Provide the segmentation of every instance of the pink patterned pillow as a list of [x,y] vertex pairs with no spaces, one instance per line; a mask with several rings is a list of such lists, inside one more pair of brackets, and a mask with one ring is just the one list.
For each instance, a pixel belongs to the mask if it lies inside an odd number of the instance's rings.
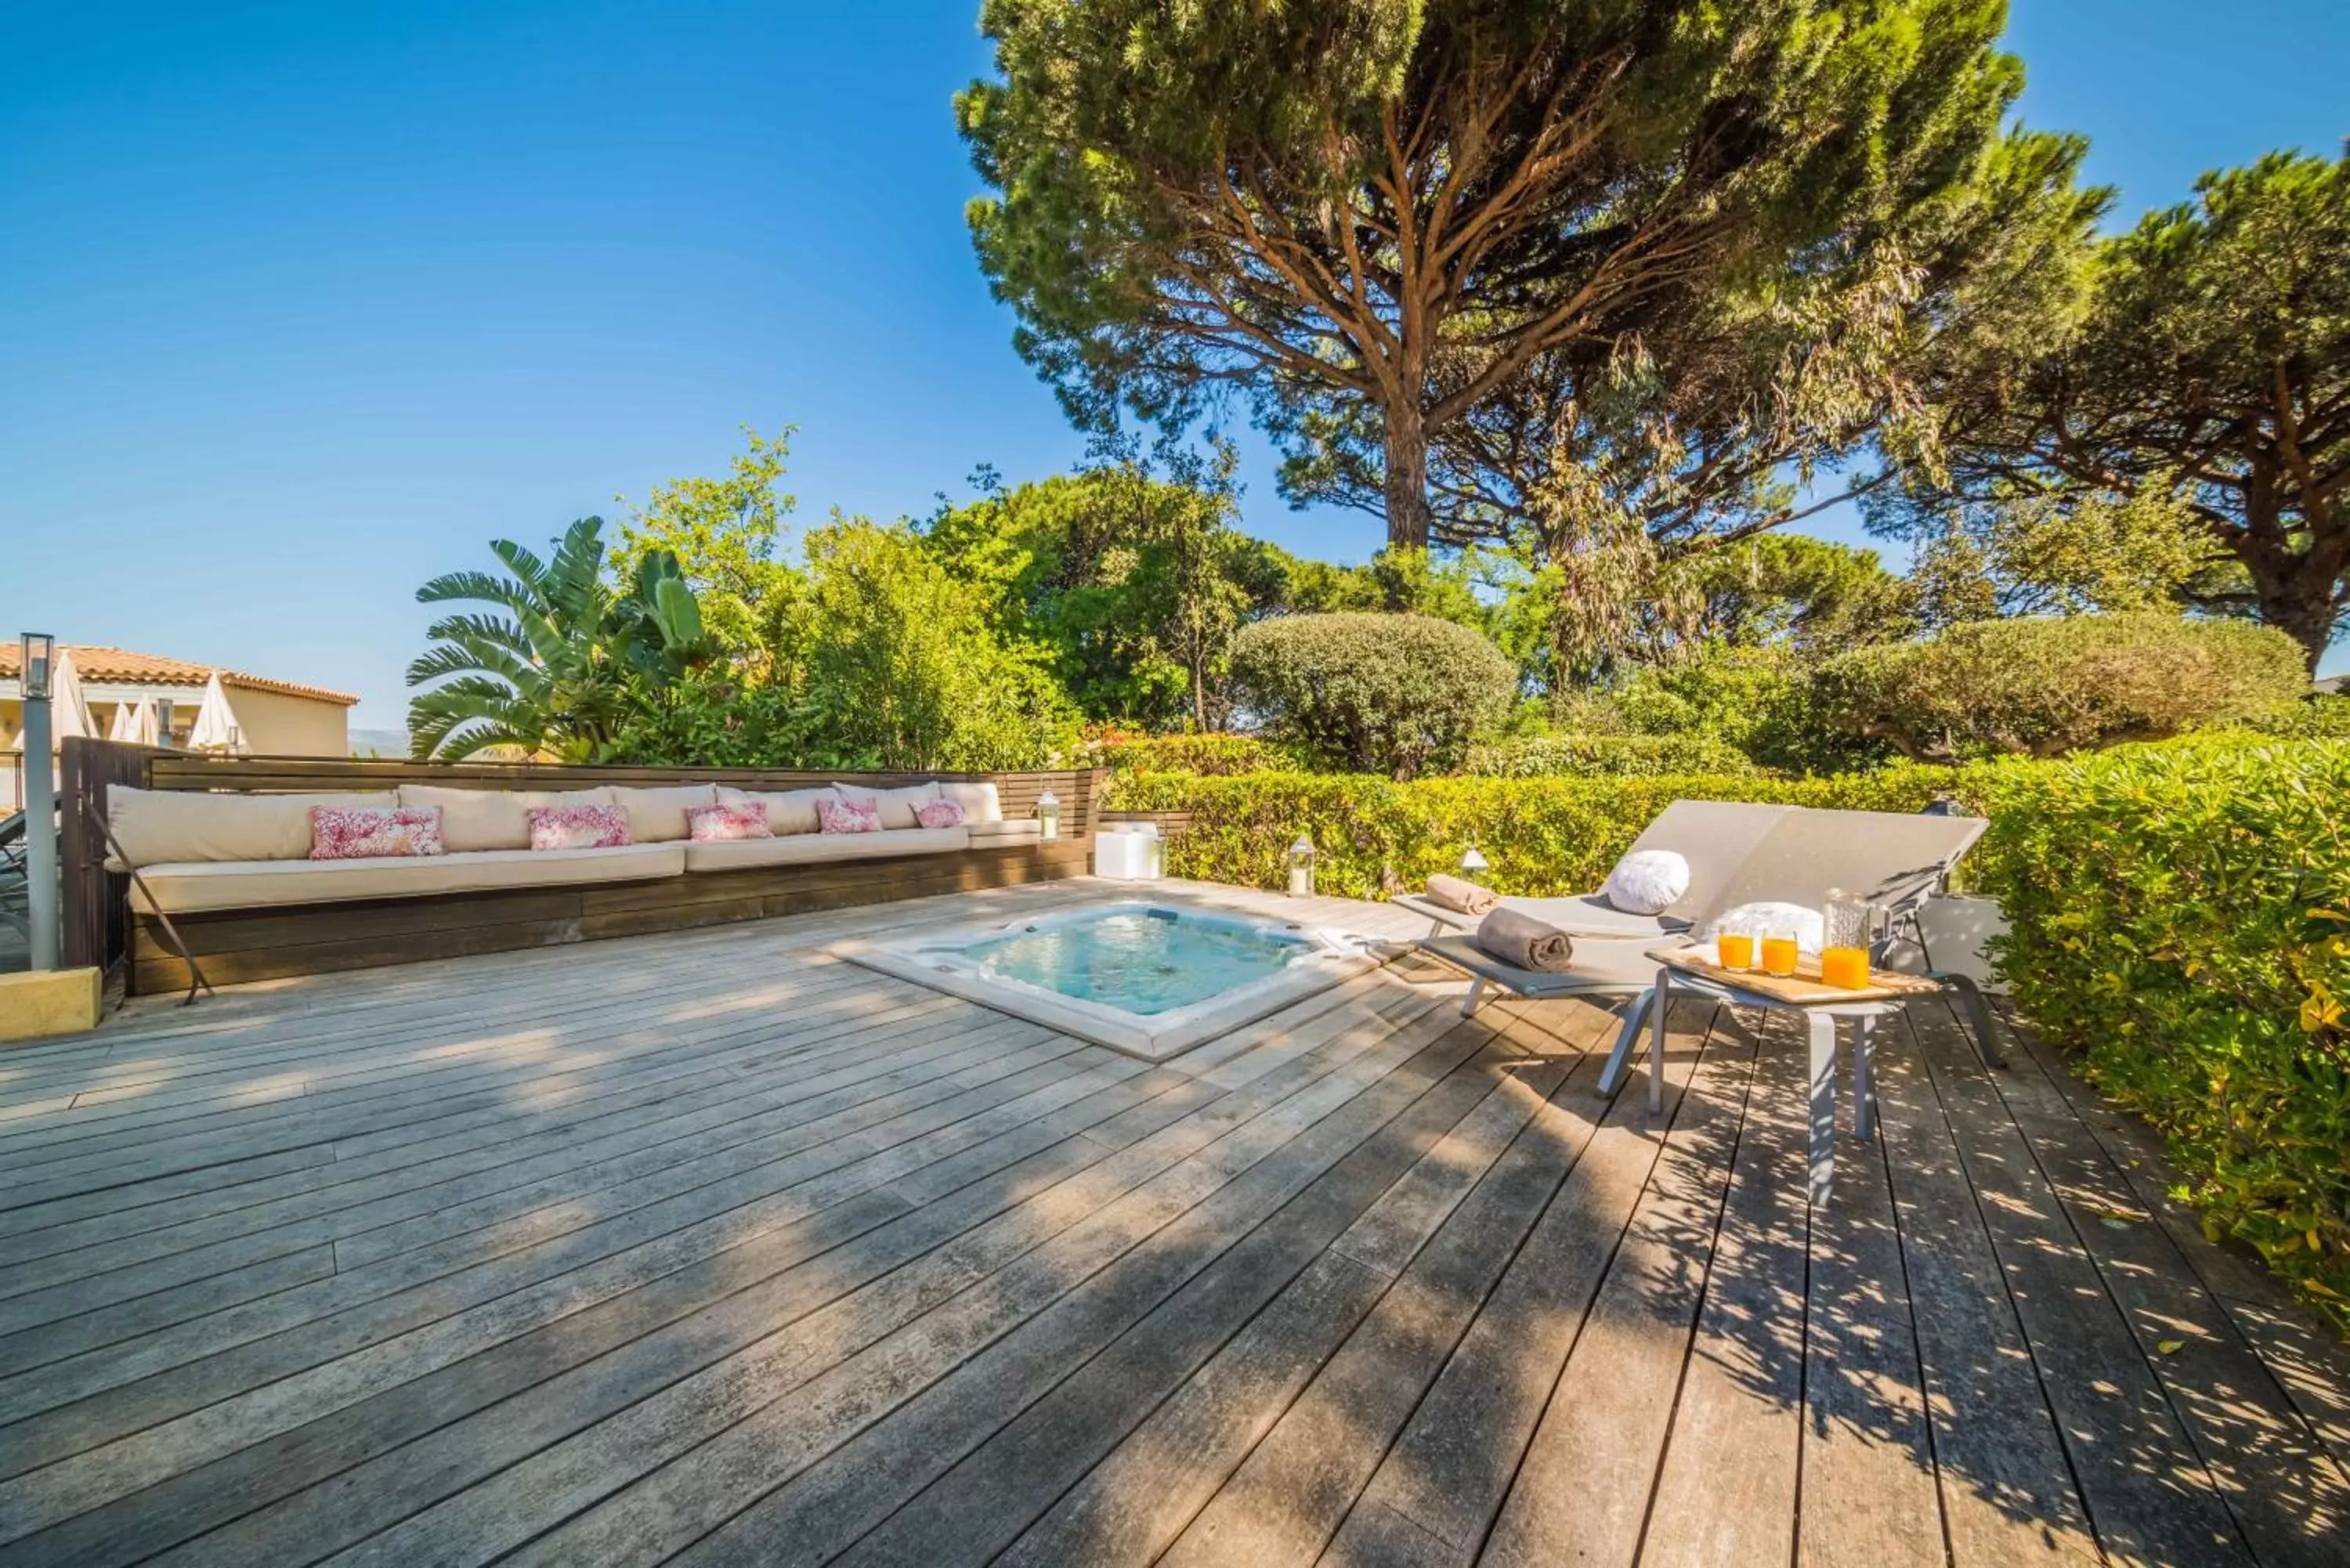
[[319,860],[397,857],[404,857],[442,856],[444,852],[441,807],[311,808],[312,845],[309,859]]
[[531,808],[528,813],[530,826],[530,846],[533,851],[619,847],[631,843],[626,810],[617,805],[586,805]]
[[822,834],[846,834],[877,832],[880,830],[878,803],[870,798],[821,798],[816,803]]
[[691,808],[686,812],[691,842],[724,842],[772,838],[765,803],[750,801],[736,805],[720,804]]
[[962,826],[965,820],[964,809],[959,803],[949,800],[940,800],[921,805],[915,815],[920,827],[927,829],[941,829]]

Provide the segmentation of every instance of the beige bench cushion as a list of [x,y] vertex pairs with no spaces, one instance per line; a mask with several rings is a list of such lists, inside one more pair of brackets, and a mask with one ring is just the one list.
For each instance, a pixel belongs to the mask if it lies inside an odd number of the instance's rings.
[[161,864],[144,868],[140,878],[154,897],[151,904],[135,882],[131,892],[132,907],[145,912],[189,913],[361,899],[409,898],[473,891],[649,879],[683,874],[686,852],[681,845],[650,845],[601,849],[465,852],[441,856],[346,860]]
[[785,792],[746,792],[728,786],[720,786],[718,793],[722,804],[739,805],[753,803],[765,805],[770,833],[776,836],[816,834],[820,826],[815,804],[820,799],[837,798],[837,792],[827,785]]
[[918,814],[920,807],[941,799],[939,784],[926,781],[919,784],[890,789],[840,784],[833,785],[837,794],[847,799],[870,799],[876,802],[879,818],[883,830],[911,830],[919,827]]
[[227,793],[156,790],[114,785],[108,789],[108,822],[131,865],[142,867],[165,863],[276,861],[307,858],[312,847],[310,808],[390,807],[399,803],[390,791],[304,794]]
[[451,854],[499,850],[530,849],[529,810],[539,807],[614,804],[612,790],[607,786],[577,791],[514,791],[404,784],[399,787],[399,804],[409,806],[437,806],[442,810],[443,842]]
[[632,843],[642,844],[681,841],[689,836],[688,810],[717,804],[718,794],[715,784],[650,787],[611,786],[612,800],[627,813]]
[[691,844],[685,846],[687,870],[694,872],[738,869],[748,867],[834,862],[906,855],[950,852],[968,847],[971,836],[964,827],[941,829],[899,829],[863,834],[807,834],[777,838]]
[[1042,841],[1042,824],[1033,819],[1006,821],[1000,819],[972,820],[967,825],[972,848],[1003,847],[1021,843]]
[[940,781],[936,786],[940,798],[951,801],[962,806],[967,825],[992,824],[1003,821],[997,785],[991,782]]

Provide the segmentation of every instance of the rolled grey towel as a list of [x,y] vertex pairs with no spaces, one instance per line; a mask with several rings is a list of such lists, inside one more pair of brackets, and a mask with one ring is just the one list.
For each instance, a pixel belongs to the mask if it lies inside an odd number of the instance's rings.
[[1499,904],[1499,895],[1475,883],[1445,874],[1431,876],[1427,885],[1426,897],[1430,902],[1471,916],[1483,917]]
[[1496,908],[1483,918],[1472,939],[1482,951],[1513,967],[1537,972],[1564,972],[1571,967],[1572,940],[1566,933],[1544,922],[1506,908]]

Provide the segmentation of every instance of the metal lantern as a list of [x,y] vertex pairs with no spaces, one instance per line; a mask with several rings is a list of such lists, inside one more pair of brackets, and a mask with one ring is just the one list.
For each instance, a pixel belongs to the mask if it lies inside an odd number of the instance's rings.
[[50,697],[55,649],[55,637],[50,634],[27,632],[21,634],[20,644],[22,655],[21,695],[27,700],[46,700]]
[[1465,879],[1473,880],[1490,868],[1490,863],[1472,841],[1468,846],[1460,863],[1460,870]]
[[1045,840],[1056,840],[1060,835],[1060,804],[1053,792],[1047,789],[1039,795],[1035,808],[1035,817],[1039,824],[1041,837]]
[[1314,892],[1315,850],[1308,836],[1302,835],[1288,853],[1290,895],[1295,897],[1312,897]]

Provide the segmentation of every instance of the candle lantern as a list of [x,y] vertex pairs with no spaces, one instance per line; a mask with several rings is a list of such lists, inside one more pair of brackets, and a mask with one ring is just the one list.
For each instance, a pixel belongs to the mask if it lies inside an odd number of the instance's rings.
[[1288,853],[1290,895],[1295,897],[1312,897],[1314,892],[1315,850],[1308,836],[1302,835]]
[[1490,869],[1489,862],[1472,840],[1468,846],[1460,863],[1461,875],[1467,880],[1475,880],[1483,873]]
[[1035,817],[1040,825],[1040,836],[1045,840],[1056,840],[1060,835],[1061,808],[1056,795],[1048,789],[1039,794],[1035,809]]

